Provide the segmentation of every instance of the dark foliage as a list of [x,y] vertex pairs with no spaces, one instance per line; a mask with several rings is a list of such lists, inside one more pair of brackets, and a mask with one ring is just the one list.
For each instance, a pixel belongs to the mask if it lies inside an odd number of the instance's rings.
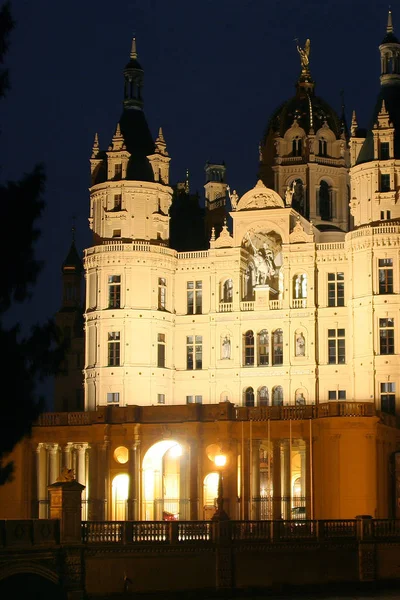
[[[58,335],[54,323],[50,321],[42,326],[35,326],[28,337],[23,337],[19,323],[11,326],[5,323],[8,309],[18,303],[22,303],[29,299],[41,267],[41,263],[35,259],[34,246],[40,234],[36,224],[44,208],[42,196],[45,180],[43,167],[37,166],[31,173],[26,175],[19,181],[0,184],[0,204],[2,208],[3,232],[0,238],[0,254],[3,258],[0,282],[0,347],[2,351],[1,367],[3,376],[3,382],[9,382],[8,386],[4,385],[0,401],[0,485],[12,477],[13,465],[7,456],[21,439],[31,431],[32,425],[38,417],[43,407],[43,400],[37,397],[37,384],[47,376],[54,373],[63,355],[63,349],[58,342]],[[7,3],[0,8],[0,65],[4,64],[4,59],[9,43],[9,36],[14,25],[11,15],[10,4]],[[0,68],[0,97],[3,97],[8,87],[8,71],[4,68]],[[19,322],[23,322],[23,305],[21,305]]]

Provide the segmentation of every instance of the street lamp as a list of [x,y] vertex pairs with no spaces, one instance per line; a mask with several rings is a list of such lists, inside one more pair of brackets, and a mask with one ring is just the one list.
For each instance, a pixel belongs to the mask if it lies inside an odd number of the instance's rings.
[[217,508],[212,518],[212,521],[224,521],[229,520],[229,516],[225,511],[223,507],[224,500],[223,497],[223,481],[222,470],[226,463],[227,457],[222,454],[217,454],[214,458],[215,465],[218,469],[218,489],[217,504]]

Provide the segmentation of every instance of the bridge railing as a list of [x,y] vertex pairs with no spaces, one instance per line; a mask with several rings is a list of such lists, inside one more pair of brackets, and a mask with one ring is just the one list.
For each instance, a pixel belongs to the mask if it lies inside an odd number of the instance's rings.
[[400,520],[380,520],[362,518],[345,520],[311,520],[229,521],[219,523],[211,521],[152,521],[134,522],[130,521],[108,522],[82,522],[82,542],[87,543],[138,544],[185,544],[214,543],[222,539],[235,543],[243,541],[288,542],[304,540],[326,541],[339,540],[360,541],[366,539],[400,538]]

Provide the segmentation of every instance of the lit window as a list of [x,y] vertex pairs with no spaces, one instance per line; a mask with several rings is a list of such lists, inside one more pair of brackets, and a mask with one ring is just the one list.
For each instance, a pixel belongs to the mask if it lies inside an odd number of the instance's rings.
[[339,272],[337,273],[328,273],[328,306],[331,307],[340,306],[344,306],[344,272]]
[[109,295],[109,302],[108,304],[109,308],[120,308],[121,288],[121,277],[118,275],[112,275],[108,277]]
[[273,341],[272,356],[272,365],[283,365],[283,333],[282,329],[278,329],[273,332],[272,337]]
[[381,355],[390,355],[394,354],[394,318],[380,318],[379,321],[379,334],[380,346],[379,350]]
[[391,258],[378,259],[378,263],[379,271],[378,269],[379,287],[379,294],[393,294],[393,259]]
[[381,410],[384,412],[395,415],[395,383],[391,382],[385,382],[380,384],[380,388]]
[[202,281],[188,281],[187,284],[187,314],[202,314]]
[[202,369],[202,336],[187,336],[186,341],[186,361],[188,370],[197,370]]
[[254,336],[253,331],[249,330],[244,335],[244,366],[254,366]]
[[297,274],[293,279],[293,299],[303,299],[307,298],[307,274]]
[[107,394],[107,404],[119,404],[119,392],[110,392],[108,393]]
[[166,296],[167,288],[166,279],[164,278],[158,278],[158,309],[161,310],[165,310],[166,308]]
[[165,368],[165,334],[158,333],[158,337],[157,358],[157,366],[163,368]]
[[328,364],[345,364],[345,329],[328,329]]
[[120,332],[108,332],[108,366],[120,366]]

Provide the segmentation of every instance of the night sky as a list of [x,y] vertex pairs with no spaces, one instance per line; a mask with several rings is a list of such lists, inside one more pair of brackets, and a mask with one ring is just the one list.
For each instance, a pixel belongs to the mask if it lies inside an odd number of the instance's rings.
[[[92,243],[88,223],[89,201],[89,160],[95,131],[99,133],[101,148],[107,149],[121,112],[123,92],[123,67],[128,61],[132,36],[136,35],[139,60],[145,72],[144,100],[147,119],[154,137],[161,124],[171,158],[171,184],[184,179],[186,167],[190,170],[191,191],[203,191],[205,161],[226,161],[227,181],[241,195],[255,184],[258,162],[258,145],[272,112],[280,103],[294,94],[300,63],[294,39],[299,38],[302,47],[307,37],[311,39],[310,69],[316,84],[316,92],[339,112],[341,104],[340,90],[344,90],[347,120],[350,125],[352,109],[356,109],[359,126],[367,126],[379,86],[380,61],[378,47],[385,34],[388,6],[379,0],[332,1],[224,0],[84,0],[65,3],[52,0],[13,0],[11,9],[16,22],[7,59],[12,87],[1,107],[1,179],[16,179],[42,161],[47,173],[46,210],[40,224],[42,235],[36,251],[45,265],[30,303],[19,309],[19,316],[24,324],[43,321],[61,307],[61,265],[70,246],[72,218],[76,217],[76,240],[79,251]],[[400,6],[392,5],[395,33],[400,35]]]

